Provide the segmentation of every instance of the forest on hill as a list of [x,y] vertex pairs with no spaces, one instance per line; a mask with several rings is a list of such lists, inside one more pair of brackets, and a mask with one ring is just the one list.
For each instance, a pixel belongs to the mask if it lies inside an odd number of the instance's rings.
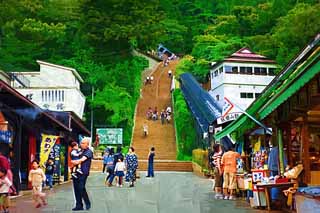
[[[132,56],[132,49],[147,51],[155,49],[160,42],[174,52],[185,55],[178,67],[179,72],[191,71],[201,81],[205,81],[208,70],[208,62],[218,60],[247,45],[254,51],[277,61],[280,67],[284,66],[320,29],[320,4],[318,0],[248,0],[244,1],[230,0],[217,0],[213,1],[203,0],[65,0],[0,0],[0,69],[7,71],[39,70],[35,60],[42,60],[76,68],[85,80],[82,90],[88,98],[89,105],[88,109],[94,107],[95,119],[95,126],[106,125],[112,127],[123,127],[125,144],[129,144],[132,129],[134,109],[139,95],[141,84],[141,73],[147,65],[147,61],[141,58]],[[95,87],[95,99],[91,102],[91,90]],[[86,117],[88,123],[91,110],[87,110]]]

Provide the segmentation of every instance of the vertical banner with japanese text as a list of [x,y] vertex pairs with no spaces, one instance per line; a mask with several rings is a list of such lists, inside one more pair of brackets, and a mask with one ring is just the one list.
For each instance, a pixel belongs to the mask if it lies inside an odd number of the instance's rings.
[[50,135],[42,134],[41,133],[42,138],[40,150],[40,166],[43,167],[46,163],[48,159],[50,153],[56,141],[59,137],[59,136]]

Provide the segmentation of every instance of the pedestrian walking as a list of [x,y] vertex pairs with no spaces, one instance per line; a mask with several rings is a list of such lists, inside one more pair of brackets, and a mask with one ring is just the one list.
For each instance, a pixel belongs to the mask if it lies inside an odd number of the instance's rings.
[[89,199],[88,194],[85,187],[86,186],[86,182],[90,172],[91,162],[93,157],[93,153],[89,148],[89,138],[83,138],[80,145],[82,153],[81,152],[80,159],[78,160],[72,160],[71,163],[76,166],[77,165],[81,164],[81,169],[83,173],[77,178],[73,179],[73,184],[75,197],[76,201],[76,206],[71,210],[76,211],[83,210],[83,204],[82,200],[83,200],[86,206],[86,210],[89,210],[91,207],[91,203]]
[[105,160],[106,162],[107,174],[108,174],[105,181],[105,184],[108,185],[108,179],[109,179],[111,174],[113,174],[114,168],[114,158],[113,153],[111,150],[107,152],[107,159]]
[[117,148],[116,152],[113,156],[114,162],[113,160],[113,165],[114,166],[110,167],[109,174],[106,179],[107,183],[108,186],[111,187],[114,179],[115,177],[114,168],[116,164],[118,161],[118,159],[124,159],[122,152],[121,154],[122,149],[120,145]]
[[164,110],[162,110],[160,115],[161,121],[162,126],[163,125],[165,121],[166,117],[166,112],[165,114]]
[[123,162],[123,158],[119,158],[114,170],[116,177],[117,175],[118,181],[117,186],[122,187],[123,185],[122,186],[123,179],[125,168],[125,163]]
[[146,178],[147,177],[154,177],[154,162],[155,152],[155,148],[153,147],[152,146],[148,155],[148,170]]
[[42,206],[43,205],[47,205],[47,203],[45,199],[46,195],[42,191],[42,187],[43,183],[46,179],[46,177],[43,171],[39,166],[39,162],[37,160],[33,160],[32,163],[32,167],[34,167],[30,170],[28,178],[29,182],[31,182],[32,186],[32,191],[33,199],[35,203],[35,207],[38,208]]
[[222,149],[220,144],[215,144],[213,149],[214,153],[212,157],[213,164],[214,168],[214,177],[215,183],[214,187],[215,193],[215,199],[223,199],[222,188],[222,181],[223,169],[221,164],[221,160],[223,153]]
[[[7,173],[7,175],[6,175],[12,183],[13,181],[13,175],[10,164],[9,160],[0,150],[0,168],[2,168],[6,169]],[[16,190],[13,184],[12,184],[9,190],[9,193],[12,194],[16,195]]]
[[171,115],[167,113],[166,117],[167,123],[170,123],[171,119]]
[[171,78],[172,76],[172,70],[168,70],[168,77]]
[[223,167],[224,171],[223,176],[223,189],[224,199],[227,200],[235,200],[234,193],[235,193],[236,185],[236,181],[237,163],[237,159],[241,158],[240,154],[234,151],[234,148],[230,148],[227,152],[223,154],[221,162],[222,162]]
[[126,178],[126,182],[129,182],[129,186],[132,187],[134,187],[134,183],[136,178],[136,170],[138,166],[138,160],[137,156],[134,152],[134,148],[132,147],[130,147],[129,150],[129,152],[126,157],[126,163],[127,169]]
[[107,166],[108,157],[109,155],[109,151],[107,150],[106,149],[103,155],[102,162],[103,160],[103,165],[102,174],[104,174],[106,170]]
[[49,186],[50,190],[52,190],[53,186],[53,178],[54,168],[54,164],[53,159],[49,158],[46,164],[45,174],[46,178],[46,185]]
[[148,126],[145,122],[143,125],[143,135],[145,138],[148,134]]
[[9,211],[9,191],[12,184],[12,183],[7,176],[7,170],[4,168],[0,168],[0,211],[5,212],[3,213],[8,213]]

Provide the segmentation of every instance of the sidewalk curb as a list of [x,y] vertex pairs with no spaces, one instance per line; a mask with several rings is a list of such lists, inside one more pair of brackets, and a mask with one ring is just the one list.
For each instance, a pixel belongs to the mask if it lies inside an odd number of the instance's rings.
[[[9,199],[12,200],[18,199],[22,197],[31,195],[32,194],[32,190],[24,190],[20,191],[19,195],[11,196],[9,196]],[[58,187],[65,184],[72,182],[72,180],[67,180],[69,181],[65,181],[58,184],[53,187],[53,188]],[[50,191],[47,189],[47,188],[43,190],[45,191]]]

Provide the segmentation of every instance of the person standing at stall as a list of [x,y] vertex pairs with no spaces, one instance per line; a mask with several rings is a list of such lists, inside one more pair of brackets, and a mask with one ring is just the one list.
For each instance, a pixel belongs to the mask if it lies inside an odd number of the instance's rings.
[[214,168],[214,178],[215,182],[214,189],[216,194],[215,195],[215,199],[223,199],[222,188],[222,180],[223,170],[221,160],[223,153],[223,151],[220,144],[215,144],[213,148],[214,153],[212,157],[213,164]]
[[227,200],[235,200],[234,193],[235,193],[236,185],[236,181],[237,163],[237,159],[241,158],[240,154],[234,151],[234,148],[232,147],[227,152],[223,154],[221,162],[222,162],[224,172],[223,175],[223,189],[224,199]]

